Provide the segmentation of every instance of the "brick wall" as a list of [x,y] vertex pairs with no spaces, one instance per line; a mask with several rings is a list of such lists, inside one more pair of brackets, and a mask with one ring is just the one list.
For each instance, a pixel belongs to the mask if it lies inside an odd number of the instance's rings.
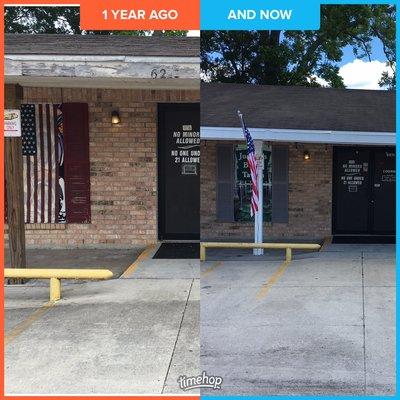
[[[304,240],[321,239],[331,234],[332,184],[332,146],[319,145],[315,144],[309,145],[298,145],[297,150],[295,145],[289,145],[289,220],[288,224],[268,223],[264,224],[264,239],[277,240],[283,238]],[[220,239],[231,240],[229,239],[252,240],[254,233],[254,227],[252,223],[222,223],[216,221],[216,151],[217,141],[202,141],[201,153],[201,240]],[[311,160],[304,162],[303,153],[306,148],[311,153]]]
[[[72,224],[62,225],[40,224],[36,225],[30,224],[26,226],[26,239],[28,247],[65,247],[88,246],[100,247],[104,246],[125,247],[132,245],[143,245],[157,241],[157,103],[192,102],[199,102],[199,90],[137,90],[54,88],[32,88],[24,87],[24,103],[45,102],[51,103],[72,102],[86,102],[89,106],[90,161],[91,175],[91,224]],[[111,112],[115,109],[119,110],[121,122],[117,127],[110,124]]]

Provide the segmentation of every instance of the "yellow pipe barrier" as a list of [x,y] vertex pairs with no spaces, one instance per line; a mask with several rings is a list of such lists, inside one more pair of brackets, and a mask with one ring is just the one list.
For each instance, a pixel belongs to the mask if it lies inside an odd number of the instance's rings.
[[90,279],[103,280],[112,278],[113,274],[110,270],[104,269],[58,269],[14,268],[5,268],[4,273],[5,278],[14,278],[37,279],[50,279],[50,301],[58,301],[61,297],[61,279]]
[[297,243],[245,243],[223,242],[200,242],[200,261],[205,261],[206,257],[206,248],[244,248],[249,249],[253,248],[274,249],[286,249],[286,261],[292,261],[292,249],[301,250],[319,250],[321,246],[319,244]]

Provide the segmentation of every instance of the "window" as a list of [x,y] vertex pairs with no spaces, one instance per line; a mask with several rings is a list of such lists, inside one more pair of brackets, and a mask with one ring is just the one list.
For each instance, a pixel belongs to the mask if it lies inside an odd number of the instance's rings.
[[[251,188],[251,178],[247,162],[247,148],[245,144],[235,145],[235,179],[234,210],[234,220],[240,222],[247,222],[254,221],[250,214]],[[263,151],[264,158],[263,189],[263,218],[264,222],[272,222],[272,150],[270,145],[264,144]]]

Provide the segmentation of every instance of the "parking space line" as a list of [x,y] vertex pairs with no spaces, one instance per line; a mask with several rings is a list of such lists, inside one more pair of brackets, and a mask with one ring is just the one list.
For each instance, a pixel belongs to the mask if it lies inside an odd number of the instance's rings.
[[202,278],[203,277],[206,276],[212,272],[217,268],[223,264],[221,261],[216,261],[218,262],[215,262],[207,269],[200,274]]
[[142,261],[148,259],[152,251],[155,249],[156,245],[148,245],[142,252],[138,257],[124,272],[120,277],[121,278],[127,278],[131,276],[137,269]]
[[31,326],[35,322],[39,319],[50,309],[57,303],[53,301],[49,301],[23,321],[15,326],[10,332],[5,334],[4,339],[4,344],[7,345],[10,343]]
[[265,298],[270,289],[278,280],[284,273],[287,268],[290,264],[290,261],[285,261],[272,276],[272,277],[268,279],[268,281],[263,284],[260,289],[256,297],[257,297],[258,300]]

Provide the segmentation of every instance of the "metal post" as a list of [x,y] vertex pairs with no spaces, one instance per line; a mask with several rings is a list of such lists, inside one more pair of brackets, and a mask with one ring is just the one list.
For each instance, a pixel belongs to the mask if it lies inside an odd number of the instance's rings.
[[[257,182],[259,198],[259,204],[258,211],[255,216],[255,243],[263,243],[263,172],[264,168],[263,145],[263,140],[257,140],[253,143],[255,144],[255,148],[257,163],[257,178],[258,182]],[[263,255],[264,251],[261,247],[253,250],[253,255]]]

